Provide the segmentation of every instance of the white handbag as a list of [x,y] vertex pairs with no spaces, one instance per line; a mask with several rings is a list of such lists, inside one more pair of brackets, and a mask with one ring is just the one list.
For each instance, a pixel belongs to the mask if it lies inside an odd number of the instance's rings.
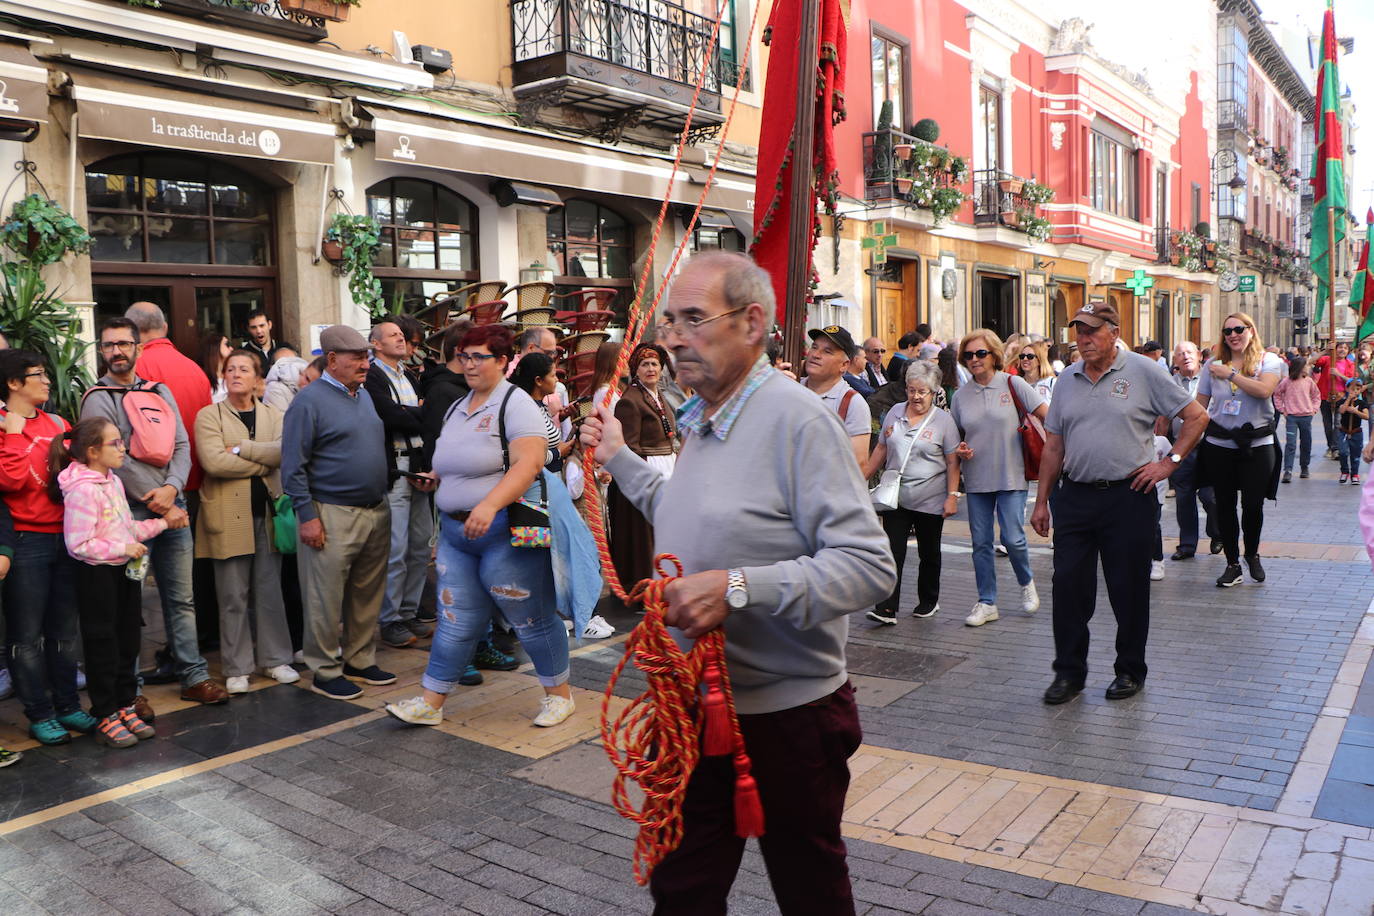
[[870,496],[874,509],[878,512],[892,511],[898,507],[901,481],[906,465],[910,458],[920,434],[930,420],[936,408],[932,406],[927,412],[925,419],[912,435],[908,436],[910,443],[907,451],[898,469],[885,469],[881,474],[878,482],[870,491]]

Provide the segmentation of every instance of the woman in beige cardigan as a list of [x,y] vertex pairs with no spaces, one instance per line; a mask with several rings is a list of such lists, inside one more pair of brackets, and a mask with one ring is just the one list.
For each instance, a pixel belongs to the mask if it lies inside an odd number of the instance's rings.
[[255,398],[260,381],[260,362],[250,351],[238,349],[225,360],[223,374],[228,397],[199,411],[195,424],[197,453],[204,472],[195,540],[195,556],[213,558],[220,617],[222,668],[229,694],[247,693],[249,677],[256,668],[281,683],[293,683],[300,677],[290,664],[293,653],[282,600],[279,556],[272,545],[272,499],[281,493],[280,468],[283,413]]

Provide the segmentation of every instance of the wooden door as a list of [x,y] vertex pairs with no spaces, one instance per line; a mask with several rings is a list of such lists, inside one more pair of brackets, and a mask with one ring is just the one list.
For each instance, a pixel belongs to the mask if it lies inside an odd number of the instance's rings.
[[878,325],[875,331],[875,336],[879,337],[890,350],[895,349],[897,341],[902,334],[903,302],[903,291],[901,287],[884,286],[880,285],[877,290],[877,315]]

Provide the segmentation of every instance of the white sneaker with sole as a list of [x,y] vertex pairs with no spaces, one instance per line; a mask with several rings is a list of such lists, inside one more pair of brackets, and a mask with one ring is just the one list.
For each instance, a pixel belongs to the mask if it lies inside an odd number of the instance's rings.
[[533,725],[541,727],[550,727],[562,723],[574,712],[574,701],[570,698],[554,695],[546,695],[541,700],[541,711],[533,720]]
[[1040,608],[1040,601],[1036,587],[1033,581],[1021,587],[1021,606],[1023,611],[1027,613],[1034,613]]
[[246,694],[249,688],[249,678],[246,676],[233,676],[226,679],[226,692],[231,695]]
[[1162,561],[1154,560],[1151,564],[1150,580],[1155,581],[1162,581],[1165,577],[1165,568]]
[[284,664],[267,669],[264,672],[265,676],[272,678],[281,684],[291,684],[300,681],[300,674],[293,668],[289,665]]
[[995,605],[979,602],[974,605],[971,613],[966,617],[965,622],[967,626],[977,627],[999,619],[999,611]]
[[995,556],[1008,556],[1008,550],[1001,542],[994,545]]
[[594,615],[588,622],[583,632],[584,638],[601,639],[611,636],[615,633],[614,627],[607,622],[604,618],[599,615]]
[[387,713],[396,718],[409,724],[430,726],[440,724],[444,718],[442,708],[437,708],[427,703],[422,696],[416,696],[399,702],[386,704],[384,708]]

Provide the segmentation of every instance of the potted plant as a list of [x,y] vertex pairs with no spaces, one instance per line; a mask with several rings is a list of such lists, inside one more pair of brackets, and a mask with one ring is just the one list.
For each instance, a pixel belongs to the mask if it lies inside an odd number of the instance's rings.
[[1021,220],[1021,211],[1015,209],[1003,210],[1000,215],[1002,223],[1007,226],[1015,228],[1019,227]]
[[933,143],[937,142],[940,134],[940,128],[938,124],[935,120],[928,118],[922,118],[914,126],[912,130],[912,134],[919,139],[928,143]]
[[340,213],[333,215],[324,242],[337,242],[340,247],[339,269],[348,277],[349,288],[355,302],[368,310],[374,317],[384,313],[381,285],[373,274],[373,265],[380,246],[380,224],[370,216]]
[[89,250],[92,240],[84,228],[63,208],[56,202],[38,194],[30,194],[15,203],[7,220],[0,229],[0,243],[39,268],[59,261],[69,252],[80,254]]
[[1055,195],[1054,189],[1031,180],[1024,183],[1021,192],[1023,199],[1029,204],[1037,206],[1052,201]]
[[1051,225],[1048,219],[1036,215],[1028,209],[1017,210],[1021,229],[1030,237],[1038,241],[1043,241],[1049,237]]
[[1008,177],[999,180],[999,190],[1006,193],[1015,194],[1021,194],[1025,182],[1022,178]]
[[899,143],[901,144],[894,144],[892,148],[896,159],[904,161],[910,160],[914,146],[911,144]]
[[953,187],[942,187],[933,189],[929,208],[932,212],[936,223],[940,223],[959,208],[967,198],[959,188]]
[[350,7],[361,6],[361,0],[280,0],[280,5],[283,10],[290,12],[295,12],[339,22],[345,21],[349,18]]
[[894,183],[897,189],[901,194],[905,195],[909,193],[913,184],[913,179],[908,177],[898,177],[894,179]]

